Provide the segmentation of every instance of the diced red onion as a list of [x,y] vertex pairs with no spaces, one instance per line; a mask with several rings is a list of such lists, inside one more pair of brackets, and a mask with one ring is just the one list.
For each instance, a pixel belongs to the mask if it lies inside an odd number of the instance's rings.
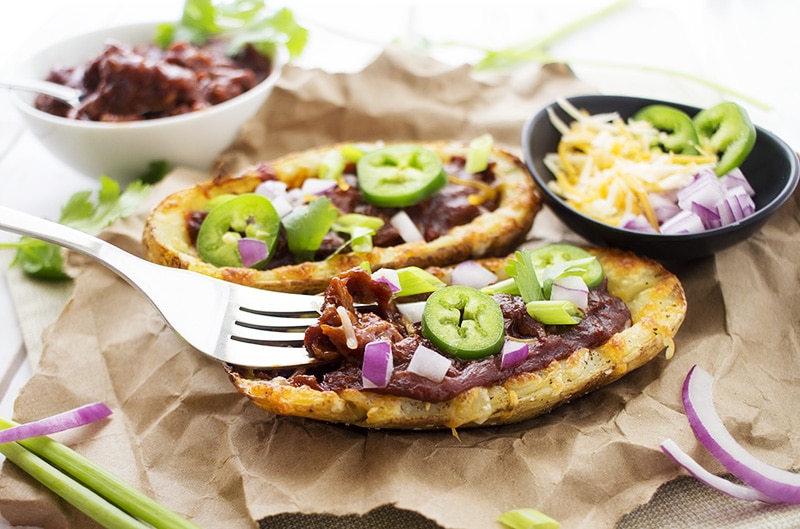
[[[720,226],[720,217],[716,204],[713,208],[709,208],[702,204],[693,202],[690,205],[691,211],[695,213],[700,219],[705,229],[712,229]],[[725,200],[724,196],[721,201]]]
[[34,437],[48,435],[85,425],[109,416],[112,412],[103,402],[97,402],[86,405],[39,420],[19,425],[0,431],[0,444],[18,441]]
[[681,210],[679,213],[662,224],[660,228],[662,234],[698,233],[704,231],[704,227],[701,219],[697,214],[689,210]]
[[[657,220],[660,224],[672,217],[680,211],[680,208],[675,201],[659,193],[651,193],[647,195]],[[652,227],[648,222],[648,226]]]
[[800,504],[800,474],[780,469],[763,462],[750,453],[735,440],[725,426],[714,408],[713,395],[713,379],[710,374],[695,365],[689,372],[684,382],[682,393],[682,398],[688,421],[698,440],[729,472],[750,486],[772,499],[793,504]]
[[724,198],[725,194],[724,189],[720,183],[718,177],[711,171],[705,170],[698,173],[693,181],[681,189],[677,193],[677,203],[680,208],[686,210],[691,209],[693,203],[701,205],[709,209],[714,208],[718,202]]
[[338,185],[337,180],[331,179],[308,178],[302,182],[301,190],[304,194],[311,195],[318,195],[332,189]]
[[584,309],[588,308],[588,298],[589,290],[584,280],[580,276],[567,275],[558,278],[554,280],[551,288],[550,300],[569,301],[576,305],[579,309]]
[[460,263],[455,267],[451,273],[450,281],[452,285],[458,285],[467,286],[478,289],[482,288],[497,281],[497,275],[474,260],[468,260]]
[[506,340],[501,351],[501,369],[510,369],[519,365],[527,358],[529,350],[527,343],[513,340]]
[[390,218],[390,224],[396,229],[397,229],[400,236],[405,242],[413,242],[424,241],[424,237],[407,213],[403,209]]
[[400,291],[401,287],[398,273],[395,269],[381,268],[372,273],[372,279],[382,283],[387,284],[393,293]]
[[621,220],[619,225],[624,229],[646,233],[657,233],[656,229],[652,225],[646,218],[644,215],[628,215]]
[[421,322],[423,310],[424,312],[425,301],[416,301],[418,302],[400,303],[396,304],[397,308],[406,319],[413,323],[417,323]]
[[732,482],[720,476],[713,474],[704,468],[694,459],[685,452],[670,438],[660,444],[662,450],[697,479],[702,483],[735,498],[750,501],[760,501],[770,503],[777,503],[777,501],[761,493],[752,487]]
[[266,197],[271,200],[277,197],[286,195],[287,191],[287,185],[285,182],[277,180],[266,180],[258,185],[255,190],[255,193]]
[[294,207],[296,207],[305,204],[307,201],[307,194],[303,192],[300,188],[293,188],[288,190],[285,196],[289,202]]
[[259,239],[246,237],[238,239],[237,243],[243,267],[251,267],[266,260],[269,256],[269,252],[265,242]]
[[280,195],[270,200],[277,213],[280,218],[284,217],[294,209],[293,205],[289,201],[287,195]]
[[383,388],[387,386],[392,374],[393,367],[392,346],[390,342],[386,340],[378,340],[366,344],[364,351],[362,370],[362,383],[364,388]]
[[737,186],[742,186],[750,197],[755,196],[755,191],[746,178],[740,168],[736,168],[721,177],[720,178],[720,182],[725,188],[730,189]]
[[413,354],[408,366],[407,371],[418,375],[437,383],[441,382],[444,378],[451,365],[451,360],[424,345],[419,345]]

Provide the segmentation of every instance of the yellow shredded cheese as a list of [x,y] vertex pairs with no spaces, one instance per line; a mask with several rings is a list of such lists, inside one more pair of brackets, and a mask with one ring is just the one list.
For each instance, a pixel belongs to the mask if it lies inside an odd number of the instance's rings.
[[549,182],[549,188],[564,199],[566,203],[578,211],[602,222],[615,226],[629,216],[644,215],[657,231],[659,227],[648,195],[652,193],[664,194],[676,191],[690,182],[696,173],[706,167],[712,167],[716,160],[715,154],[683,155],[663,152],[656,146],[660,131],[645,121],[623,120],[617,112],[590,115],[562,98],[558,104],[573,120],[568,126],[551,111],[550,120],[562,134],[557,151],[546,155],[544,162],[555,178]]

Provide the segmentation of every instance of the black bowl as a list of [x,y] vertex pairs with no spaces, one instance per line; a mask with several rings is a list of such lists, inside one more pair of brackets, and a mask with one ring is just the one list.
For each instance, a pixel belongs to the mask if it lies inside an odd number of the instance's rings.
[[[522,148],[526,164],[534,179],[544,194],[546,202],[563,223],[592,244],[630,250],[659,260],[672,261],[686,261],[709,255],[742,241],[758,230],[778,208],[788,200],[797,186],[799,175],[797,154],[782,140],[767,130],[757,127],[757,138],[754,148],[740,168],[755,191],[756,213],[736,223],[698,233],[669,235],[635,232],[606,224],[579,213],[548,189],[547,183],[555,178],[542,162],[546,153],[556,152],[561,135],[551,124],[547,111],[549,106],[566,124],[573,120],[554,101],[527,121],[522,131]],[[680,109],[692,116],[699,112],[699,108],[670,102],[636,97],[601,95],[588,95],[567,98],[571,104],[592,114],[616,111],[625,120],[644,106],[657,103],[670,105]]]

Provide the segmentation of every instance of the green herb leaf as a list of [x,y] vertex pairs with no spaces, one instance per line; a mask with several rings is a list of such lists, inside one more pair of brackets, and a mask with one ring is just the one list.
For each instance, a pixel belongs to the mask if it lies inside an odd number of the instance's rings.
[[338,216],[338,210],[328,197],[316,197],[305,207],[296,208],[281,220],[286,233],[289,250],[298,260],[305,261],[313,260],[315,254],[329,230]]
[[[62,208],[59,220],[60,223],[83,231],[92,235],[96,235],[116,220],[132,215],[149,193],[150,186],[139,181],[131,183],[125,191],[121,193],[119,184],[110,178],[103,176],[100,180],[100,187],[97,193],[97,203],[92,202],[92,191],[80,191],[73,194]],[[61,247],[32,238],[22,237],[17,243],[1,244],[0,248],[13,249],[18,250],[12,263],[20,266],[25,274],[41,279],[56,280],[70,279],[63,268],[64,262],[64,251]]]
[[291,59],[299,56],[307,44],[308,31],[297,23],[292,12],[285,8],[273,13],[268,11],[263,0],[232,0],[215,2],[211,0],[186,0],[180,22],[173,24],[163,24],[158,27],[155,41],[164,48],[177,41],[187,41],[197,45],[203,45],[212,37],[219,37],[229,42],[228,53],[234,55],[246,44],[250,44],[263,55],[273,56],[277,45],[285,46]]

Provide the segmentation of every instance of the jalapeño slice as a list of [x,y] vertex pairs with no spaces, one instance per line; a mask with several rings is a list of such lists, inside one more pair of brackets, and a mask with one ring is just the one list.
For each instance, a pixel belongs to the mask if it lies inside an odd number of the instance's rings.
[[432,293],[425,304],[421,320],[423,336],[429,340],[442,352],[463,359],[476,359],[495,354],[503,347],[505,333],[503,313],[498,303],[490,296],[470,287],[464,286],[448,286]]
[[414,205],[442,189],[447,184],[447,176],[441,160],[437,154],[431,150],[414,145],[393,145],[364,154],[357,163],[357,174],[359,186],[366,202],[379,207],[404,207]]
[[238,246],[238,240],[243,237],[255,238],[264,241],[268,250],[268,258],[273,255],[280,227],[280,219],[274,207],[266,197],[251,193],[247,193],[225,200],[209,211],[199,230],[196,244],[198,253],[207,262],[218,267],[242,267],[242,261]]

